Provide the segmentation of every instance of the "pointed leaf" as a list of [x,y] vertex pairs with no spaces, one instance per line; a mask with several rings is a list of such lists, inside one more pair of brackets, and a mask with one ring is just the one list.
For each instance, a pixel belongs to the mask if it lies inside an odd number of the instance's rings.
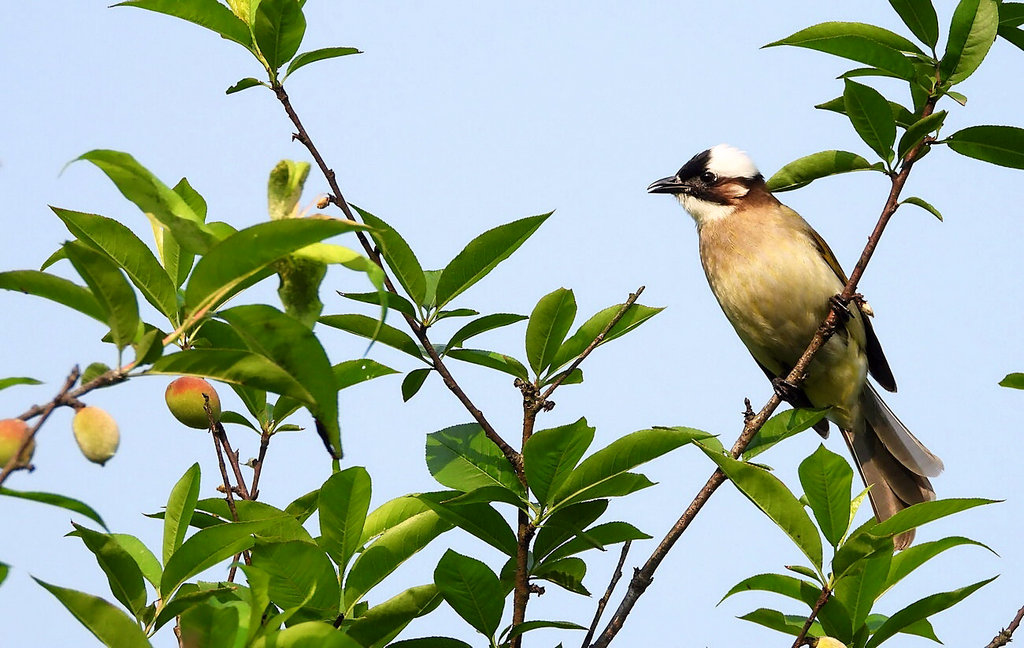
[[395,370],[373,360],[364,359],[345,361],[333,366],[337,389],[340,390],[382,376],[399,373]]
[[576,312],[576,301],[572,291],[564,288],[560,288],[545,296],[538,302],[530,317],[526,333],[526,347],[527,359],[537,376],[549,366],[572,325]]
[[147,246],[129,229],[115,220],[101,216],[51,207],[73,235],[95,249],[102,252],[119,266],[153,306],[172,321],[176,320],[177,308],[176,288],[167,273]]
[[726,593],[718,603],[720,604],[728,598],[738,593],[750,591],[759,591],[772,592],[805,603],[812,608],[822,592],[820,586],[792,576],[780,574],[764,573],[746,578],[735,585]]
[[545,562],[558,560],[562,558],[595,548],[603,550],[606,546],[634,540],[643,540],[652,538],[629,523],[618,521],[613,521],[586,529],[585,533],[577,536],[560,545],[546,558]]
[[303,39],[306,23],[301,7],[297,0],[262,0],[258,6],[253,24],[253,32],[258,48],[271,70],[275,71],[295,55]]
[[939,111],[918,121],[908,128],[904,134],[900,139],[897,151],[897,158],[902,159],[906,156],[908,152],[923,140],[928,135],[936,131],[941,127],[946,116],[946,111]]
[[363,303],[375,304],[379,306],[383,304],[389,309],[393,309],[403,314],[416,318],[415,306],[403,297],[394,293],[386,292],[382,294],[375,292],[367,292],[365,293],[338,293],[344,298]]
[[248,26],[217,0],[126,0],[113,6],[131,6],[180,18],[211,30],[224,38],[240,44],[247,48],[251,48],[251,37]]
[[104,600],[86,593],[57,586],[34,577],[34,580],[56,597],[62,604],[106,646],[116,646],[120,648],[150,648],[151,645],[137,623],[118,608]]
[[856,83],[848,79],[845,82],[844,99],[847,115],[861,139],[885,161],[892,160],[892,148],[895,141],[896,125],[887,101],[878,91],[868,86]]
[[83,515],[96,522],[105,529],[105,522],[95,510],[83,502],[76,499],[53,493],[22,491],[17,491],[4,487],[0,487],[0,495],[18,498],[47,504],[60,507]]
[[507,313],[495,313],[478,318],[466,324],[454,333],[445,347],[449,350],[460,347],[470,338],[488,331],[513,324],[528,318],[522,315]]
[[[588,320],[561,345],[551,363],[551,374],[577,358],[597,337],[612,320],[621,308],[620,304],[606,308],[597,313]],[[630,332],[664,309],[656,308],[634,303],[607,333],[598,345],[607,343]]]
[[357,642],[336,628],[330,623],[311,621],[294,624],[282,630],[270,633],[259,638],[252,644],[252,648],[363,648]]
[[933,205],[918,197],[909,197],[900,202],[900,204],[911,204],[923,208],[942,222],[943,218],[941,214]]
[[224,91],[228,95],[237,93],[252,87],[263,85],[263,82],[255,78],[247,77],[240,80],[230,86]]
[[527,369],[519,361],[512,357],[498,352],[476,349],[461,348],[449,350],[446,356],[462,361],[497,370],[527,381],[529,376]]
[[272,542],[257,541],[251,552],[252,566],[269,574],[269,590],[271,601],[282,609],[300,608],[292,618],[297,621],[326,620],[333,621],[337,616],[340,603],[340,589],[337,574],[327,555],[321,548],[300,541]]
[[1003,380],[1000,381],[999,385],[1005,387],[1019,389],[1024,389],[1024,373],[1010,373],[1005,376]]
[[[830,150],[812,154],[798,159],[786,165],[772,176],[767,182],[769,190],[776,192],[793,190],[805,186],[815,180],[833,175],[855,171],[869,170],[882,171],[880,167],[871,163],[863,157],[846,151]],[[845,104],[842,112],[846,115]]]
[[1024,169],[1024,128],[1005,126],[973,126],[956,132],[944,141],[953,150],[962,155],[1010,168]]
[[162,572],[161,564],[150,549],[137,537],[126,534],[118,534],[108,534],[108,537],[118,544],[137,564],[144,578],[152,584],[154,588],[158,588]]
[[996,579],[995,577],[955,590],[931,595],[915,602],[894,614],[877,630],[873,633],[865,648],[874,648],[908,626],[955,605],[981,587]]
[[582,457],[593,441],[595,428],[588,426],[586,419],[582,418],[571,424],[535,432],[527,441],[523,449],[524,465],[529,486],[541,505],[547,505],[550,494],[557,491]]
[[314,403],[314,398],[307,390],[283,369],[262,355],[246,351],[227,349],[193,349],[162,357],[152,365],[146,374],[179,375],[191,375],[214,378],[224,382],[252,387],[292,397],[304,403]]
[[165,564],[165,568],[161,581],[160,594],[165,600],[187,579],[251,547],[255,541],[252,534],[271,526],[276,521],[271,519],[223,524],[198,531],[175,550]]
[[608,500],[595,500],[576,504],[559,509],[550,515],[542,524],[535,540],[533,552],[536,560],[542,563],[546,556],[563,543],[579,535],[605,512],[609,504]]
[[884,587],[887,590],[920,566],[932,558],[948,549],[958,546],[967,545],[973,545],[982,547],[995,554],[989,547],[981,543],[965,537],[953,536],[934,541],[916,544],[900,552],[893,558]]
[[871,558],[860,561],[837,581],[834,590],[834,594],[848,612],[851,625],[844,629],[851,634],[863,625],[876,600],[883,593],[886,578],[892,558],[891,552],[881,552]]
[[575,557],[569,557],[556,561],[550,562],[538,567],[534,573],[534,577],[554,583],[569,591],[586,596],[591,594],[581,582],[586,574],[586,564],[582,559]]
[[957,84],[969,77],[978,68],[988,52],[996,37],[999,24],[999,6],[995,0],[961,0],[958,4],[951,20],[946,49],[941,62],[942,81],[948,84]]
[[511,557],[516,556],[517,546],[516,535],[503,516],[488,504],[476,503],[455,504],[451,502],[451,493],[432,493],[419,495],[420,499],[425,503],[445,521],[464,530]]
[[936,13],[934,8],[929,0],[889,0],[890,4],[900,16],[904,23],[916,37],[933,49],[938,41],[939,29]]
[[509,630],[508,638],[510,639],[529,631],[537,629],[550,628],[580,630],[588,629],[575,623],[564,621],[555,621],[537,620],[535,621],[529,621],[519,624]]
[[408,401],[420,390],[431,370],[428,368],[421,368],[409,372],[403,381],[401,387],[403,401]]
[[10,377],[8,378],[0,379],[0,390],[2,390],[12,386],[25,384],[30,385],[36,385],[43,384],[42,381],[29,377]]
[[352,333],[390,346],[422,360],[423,358],[420,348],[409,335],[400,330],[385,324],[381,324],[376,320],[367,316],[358,314],[325,315],[319,319],[320,323]]
[[195,462],[184,474],[172,488],[164,514],[163,545],[163,561],[166,565],[171,556],[182,544],[198,498],[201,474],[199,464]]
[[319,519],[321,536],[318,542],[324,548],[342,571],[362,544],[360,541],[371,497],[371,479],[364,467],[353,467],[332,475],[321,487],[319,499]]
[[413,251],[397,231],[381,219],[370,213],[356,207],[356,209],[365,222],[372,228],[370,234],[381,250],[381,254],[394,273],[396,278],[416,304],[425,306],[426,282],[423,270]]
[[552,213],[545,214],[522,219],[488,230],[471,241],[443,270],[437,284],[435,298],[437,307],[442,307],[481,279],[521,246]]
[[327,59],[362,53],[358,48],[346,47],[329,47],[302,53],[295,57],[290,63],[286,72],[286,76],[291,75],[294,71],[311,63]]
[[[804,616],[785,615],[778,611],[765,608],[760,608],[752,612],[737,618],[752,622],[788,635],[797,636],[802,632],[805,620]],[[808,632],[809,636],[820,636],[824,635],[820,623],[814,622]]]
[[745,495],[788,535],[798,547],[811,561],[816,568],[821,569],[823,556],[821,541],[818,531],[797,499],[779,479],[764,469],[740,461],[706,448],[698,440],[697,445],[712,459],[741,492]]
[[141,324],[135,292],[116,265],[107,257],[76,241],[64,243],[64,251],[101,306],[108,313],[107,322],[110,327],[112,340],[119,350],[131,344],[138,332]]
[[347,635],[359,642],[362,646],[380,646],[396,636],[414,619],[428,613],[437,607],[443,599],[435,585],[431,583],[410,588],[387,600],[368,609],[366,613],[356,618],[347,630]]
[[853,472],[846,460],[840,456],[827,450],[822,444],[818,449],[800,464],[799,471],[800,481],[807,499],[823,534],[833,547],[837,547],[847,531],[850,520],[850,507]]
[[688,443],[709,436],[707,433],[690,428],[677,427],[675,428],[654,428],[637,431],[618,439],[587,458],[575,468],[551,497],[552,502],[565,501],[592,486],[599,484]]
[[99,565],[105,574],[114,597],[133,613],[139,619],[146,605],[146,590],[141,570],[130,554],[108,535],[73,523],[74,527],[86,546],[94,555]]
[[920,49],[910,41],[890,31],[869,24],[846,22],[826,22],[806,28],[784,39],[770,43],[764,47],[787,45],[813,49],[870,65],[892,73],[902,79],[911,80],[914,75],[914,67],[904,52],[920,53]]
[[0,289],[17,291],[51,300],[74,309],[107,325],[107,315],[93,294],[86,288],[66,279],[40,271],[28,270],[0,272]]
[[478,423],[470,423],[450,427],[426,435],[426,460],[428,469],[437,481],[447,487],[462,491],[468,491],[488,486],[501,486],[521,494],[523,489],[512,466],[498,447],[490,441]]
[[918,503],[900,511],[885,521],[876,525],[869,530],[871,534],[879,537],[896,535],[938,519],[975,507],[995,503],[999,501],[980,498],[952,498]]
[[504,592],[497,576],[483,563],[475,559],[460,554],[449,549],[440,560],[434,572],[434,580],[438,590],[453,609],[467,622],[486,637],[493,637],[500,623],[504,604]]
[[742,456],[743,461],[748,461],[782,441],[810,428],[823,419],[828,412],[828,409],[810,409],[798,408],[777,414],[768,420],[747,447]]
[[654,485],[644,474],[630,472],[623,472],[589,486],[581,489],[565,499],[559,501],[553,506],[560,508],[585,501],[604,498],[625,496]]

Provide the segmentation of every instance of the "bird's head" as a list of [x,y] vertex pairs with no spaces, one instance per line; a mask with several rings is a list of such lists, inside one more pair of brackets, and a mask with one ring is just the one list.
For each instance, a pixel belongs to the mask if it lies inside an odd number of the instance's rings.
[[696,155],[683,165],[675,175],[657,180],[648,187],[648,192],[673,194],[699,224],[729,216],[753,188],[763,189],[764,179],[751,159],[741,150],[726,144],[720,144]]

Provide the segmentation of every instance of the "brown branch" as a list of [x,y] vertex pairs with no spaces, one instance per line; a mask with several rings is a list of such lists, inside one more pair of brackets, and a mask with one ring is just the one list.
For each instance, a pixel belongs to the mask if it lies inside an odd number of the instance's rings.
[[807,634],[815,619],[829,599],[831,591],[827,585],[822,587],[821,593],[804,624],[800,632],[797,636],[791,648],[800,648],[804,645]]
[[[636,570],[622,602],[592,648],[606,648],[621,628],[636,602],[653,580],[653,574],[671,548],[714,492],[727,479],[721,469],[716,469],[691,503],[655,549],[643,567]],[[889,221],[899,205],[899,197],[919,153],[931,140],[927,138],[905,154],[898,173],[890,174],[891,188],[888,197],[873,231],[839,298],[843,304],[849,303]],[[807,368],[815,355],[837,330],[841,318],[833,305],[803,354],[786,378],[787,382],[797,386],[805,379]],[[781,403],[779,396],[774,394],[759,413],[745,422],[743,431],[729,452],[734,457],[739,457],[756,434]],[[930,97],[922,111],[922,117],[931,115],[939,97]]]
[[[431,358],[432,366],[441,377],[445,385],[457,398],[483,429],[487,437],[498,447],[513,466],[518,474],[522,474],[522,460],[520,454],[504,440],[455,380],[428,338],[425,327],[410,315],[403,313],[402,315],[415,336]],[[332,193],[329,200],[338,206],[349,220],[358,220],[342,194],[335,172],[327,165],[308,133],[290,102],[289,96],[282,85],[276,82],[272,88],[296,130],[293,137],[307,148],[327,181]],[[363,232],[356,232],[358,240],[370,259],[383,271],[384,267],[380,254]],[[384,283],[387,290],[395,295],[399,293],[385,271]]]
[[269,446],[271,435],[264,431],[261,436],[261,443],[258,456],[253,466],[254,472],[250,491],[252,500],[256,500],[259,494],[258,487],[266,454]]
[[594,617],[586,635],[581,645],[581,648],[587,648],[597,628],[601,617],[613,591],[622,575],[622,569],[632,542],[628,539],[623,545],[618,562],[604,594],[598,602]]
[[1021,607],[1010,624],[1010,625],[1000,631],[985,648],[1000,648],[1010,643],[1013,634],[1019,626],[1024,618],[1024,607]]
[[[527,512],[519,510],[518,515],[517,547],[515,580],[514,584],[512,628],[525,621],[525,615],[530,593],[528,564],[529,556],[529,547],[536,530],[535,526],[531,523]],[[521,648],[523,635],[519,634],[511,640],[510,648]]]

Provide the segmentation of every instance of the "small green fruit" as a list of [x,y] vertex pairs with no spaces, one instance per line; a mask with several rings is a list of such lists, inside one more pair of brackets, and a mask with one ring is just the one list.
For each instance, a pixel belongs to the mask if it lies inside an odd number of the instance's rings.
[[204,407],[205,403],[204,394],[209,397],[209,402],[214,421],[220,421],[221,407],[219,396],[210,383],[201,378],[189,376],[183,376],[171,382],[168,386],[165,393],[165,399],[169,409],[176,419],[186,426],[198,429],[208,429],[210,425],[208,416]]
[[111,415],[104,410],[97,407],[89,406],[77,411],[72,421],[72,427],[75,438],[84,456],[91,462],[103,465],[115,454],[118,448],[120,435],[116,422]]
[[[6,419],[0,421],[0,471],[11,460],[31,431],[26,422],[20,419]],[[14,467],[20,468],[28,465],[35,448],[34,439],[24,450]]]

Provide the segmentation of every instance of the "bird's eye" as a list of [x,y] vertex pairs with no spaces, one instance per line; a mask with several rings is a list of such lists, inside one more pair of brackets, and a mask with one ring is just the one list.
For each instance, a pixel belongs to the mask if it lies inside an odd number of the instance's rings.
[[700,179],[703,183],[707,184],[711,184],[717,180],[716,174],[710,171],[705,171],[700,175]]

